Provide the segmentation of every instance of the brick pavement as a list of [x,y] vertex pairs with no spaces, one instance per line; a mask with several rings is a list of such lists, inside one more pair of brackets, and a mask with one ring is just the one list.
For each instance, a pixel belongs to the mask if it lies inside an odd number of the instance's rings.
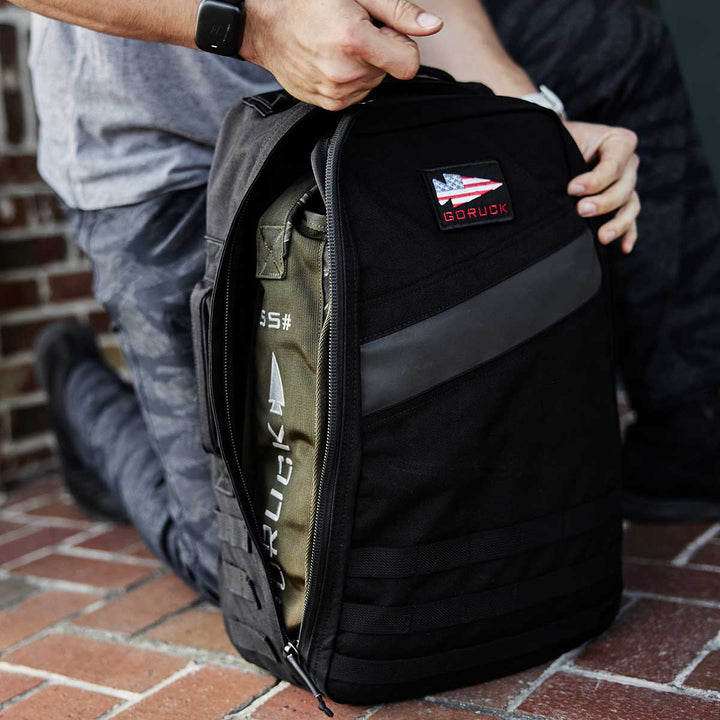
[[[216,718],[266,720],[317,720],[321,717],[309,693],[274,679],[241,659],[229,645],[218,610],[205,604],[152,558],[133,529],[89,521],[67,498],[55,478],[17,487],[3,498],[0,507],[0,717],[9,720],[120,718],[124,720],[212,720]],[[357,718],[380,720],[541,720],[720,720],[720,523],[629,527],[626,533],[626,602],[618,622],[600,638],[548,664],[504,679],[409,702],[369,708],[334,705],[338,720]]]

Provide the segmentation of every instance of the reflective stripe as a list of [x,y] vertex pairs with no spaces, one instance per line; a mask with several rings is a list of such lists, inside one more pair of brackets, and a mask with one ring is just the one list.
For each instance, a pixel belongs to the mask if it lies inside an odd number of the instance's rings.
[[468,300],[438,314],[390,334],[363,344],[361,348],[361,366],[363,415],[371,414],[407,400],[495,358],[549,327],[574,311],[592,297],[600,288],[602,275],[592,233],[589,229],[575,240],[542,260]]

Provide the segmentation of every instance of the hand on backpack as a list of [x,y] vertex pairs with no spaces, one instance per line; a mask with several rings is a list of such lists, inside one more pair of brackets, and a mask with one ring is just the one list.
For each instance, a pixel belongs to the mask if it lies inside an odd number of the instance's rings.
[[[400,79],[409,79],[415,75],[419,67],[419,55],[416,43],[407,36],[426,36],[438,32],[442,26],[442,20],[406,0],[299,0],[295,3],[284,0],[246,0],[247,22],[240,54],[244,58],[268,69],[288,92],[300,100],[332,110],[340,110],[362,99],[389,74]],[[385,27],[379,29],[371,22],[374,18],[384,23]]]
[[638,236],[637,220],[641,207],[639,198],[635,189],[640,158],[635,153],[638,140],[635,133],[627,129],[582,122],[565,122],[566,126],[578,145],[586,161],[595,165],[591,171],[572,180],[568,189],[570,194],[582,198],[578,204],[578,213],[584,217],[601,216],[615,212],[613,219],[603,225],[599,232],[599,239],[604,245],[622,237],[622,251],[627,254],[631,252]]

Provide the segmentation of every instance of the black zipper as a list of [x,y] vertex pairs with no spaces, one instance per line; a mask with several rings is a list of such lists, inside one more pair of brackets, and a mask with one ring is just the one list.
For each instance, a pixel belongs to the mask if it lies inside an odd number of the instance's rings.
[[340,322],[345,299],[344,246],[337,242],[336,224],[339,218],[336,177],[337,158],[354,118],[353,114],[347,113],[340,121],[328,145],[325,173],[325,198],[327,218],[327,233],[330,295],[330,319],[328,345],[328,406],[325,449],[318,485],[314,513],[308,575],[305,593],[305,602],[299,634],[298,647],[305,659],[309,659],[321,603],[328,542],[325,542],[331,522],[332,503],[328,500],[334,492],[334,484],[329,481],[335,468],[333,462],[335,458],[338,433],[342,420],[341,415],[339,385],[343,380],[343,357],[340,349],[344,344],[344,328]]
[[[240,462],[230,409],[230,386],[229,382],[230,364],[229,339],[230,289],[230,278],[225,279],[225,294],[223,338],[223,365],[222,386],[223,384],[225,419],[227,423],[229,442],[236,472],[230,475],[237,495],[236,477],[240,482],[248,511],[253,522],[253,528],[257,539],[261,538],[261,531],[259,522],[253,506],[252,496],[247,486]],[[226,268],[231,267],[235,246],[231,239],[235,236],[248,204],[248,199],[251,195],[265,167],[277,151],[277,144],[268,154],[263,162],[263,166],[258,172],[245,194],[243,201],[236,212],[227,236],[228,240],[223,249],[222,255],[218,262],[218,267],[226,271]],[[285,131],[290,131],[307,116],[304,114]],[[264,555],[262,558],[265,569],[269,571]]]
[[[222,379],[225,407],[225,419],[227,424],[230,448],[235,471],[230,475],[237,495],[238,491],[236,479],[240,482],[248,512],[251,517],[256,540],[261,537],[260,526],[240,463],[239,453],[233,431],[233,422],[230,410],[230,385],[228,380],[230,371],[229,326],[230,281],[228,277],[225,281],[225,297],[223,337],[223,374]],[[308,675],[303,657],[290,639],[277,606],[274,607],[284,645],[283,650],[285,658],[296,675],[318,701],[319,710],[329,717],[333,717],[333,713],[326,705],[322,694]],[[234,237],[244,215],[248,200],[264,168],[277,150],[277,145],[267,156],[261,169],[247,190],[243,202],[235,214],[227,238]],[[225,246],[222,256],[219,261],[219,266],[232,267],[232,260],[235,247],[233,243]],[[345,116],[338,125],[333,136],[333,142],[339,139],[341,128],[347,125]],[[268,578],[271,577],[266,556],[261,552],[261,562]],[[293,128],[308,116],[304,114],[292,125],[286,129],[286,133],[291,132]],[[316,531],[314,522],[313,537],[313,550],[316,544],[315,539]],[[327,452],[323,464],[322,478],[325,470],[327,457]],[[327,185],[331,165],[328,161]],[[333,284],[331,268],[331,298]],[[313,557],[315,553],[311,551],[311,571]],[[328,160],[331,155],[332,146],[328,152]],[[330,231],[327,240],[330,246]],[[329,443],[331,433],[327,433]],[[304,625],[305,611],[302,616]],[[308,596],[306,592],[306,606]]]

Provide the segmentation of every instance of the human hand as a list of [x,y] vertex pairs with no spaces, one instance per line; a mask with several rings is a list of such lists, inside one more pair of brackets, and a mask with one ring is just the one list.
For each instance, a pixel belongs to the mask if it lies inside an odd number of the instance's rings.
[[616,211],[614,217],[599,229],[600,243],[608,244],[622,237],[621,249],[625,254],[630,253],[638,237],[637,220],[641,207],[639,198],[635,189],[639,159],[635,151],[637,147],[637,135],[629,129],[572,121],[565,124],[588,163],[596,163],[592,170],[573,179],[568,188],[570,195],[583,198],[578,203],[578,213],[584,217],[602,216]]
[[[242,57],[269,70],[289,93],[300,100],[331,110],[340,110],[363,99],[388,74],[399,79],[410,79],[418,72],[419,54],[416,44],[408,35],[425,36],[439,32],[443,21],[407,0],[295,0],[246,0],[246,26],[240,53]],[[383,22],[386,27],[376,28],[373,19]]]

